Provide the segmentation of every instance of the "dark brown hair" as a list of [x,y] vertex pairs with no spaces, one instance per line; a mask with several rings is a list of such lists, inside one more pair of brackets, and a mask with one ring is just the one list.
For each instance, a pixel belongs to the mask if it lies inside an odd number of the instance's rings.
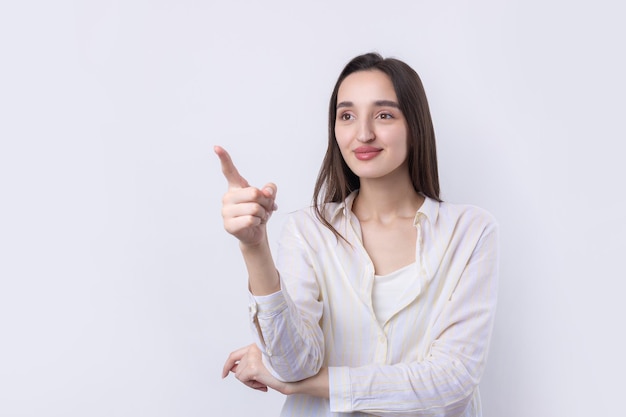
[[360,187],[360,180],[349,168],[342,157],[335,135],[338,90],[344,79],[351,74],[360,71],[380,70],[391,79],[398,101],[399,106],[407,124],[409,173],[415,190],[435,200],[440,201],[440,194],[434,129],[424,88],[418,74],[408,64],[393,58],[384,58],[376,53],[368,53],[356,57],[347,64],[339,76],[331,96],[329,106],[328,147],[314,188],[313,203],[316,217],[338,237],[342,237],[323,214],[326,203],[344,201],[349,194]]

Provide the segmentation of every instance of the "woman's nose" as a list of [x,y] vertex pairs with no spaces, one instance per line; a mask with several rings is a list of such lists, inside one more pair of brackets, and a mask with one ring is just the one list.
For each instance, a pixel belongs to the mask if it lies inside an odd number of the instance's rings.
[[375,135],[369,120],[362,120],[359,124],[357,135],[357,140],[364,143],[369,142],[375,139]]

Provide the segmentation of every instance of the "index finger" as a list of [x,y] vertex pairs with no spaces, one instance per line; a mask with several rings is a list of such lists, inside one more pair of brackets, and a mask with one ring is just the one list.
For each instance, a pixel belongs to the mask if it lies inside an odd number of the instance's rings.
[[250,346],[249,345],[236,350],[232,352],[227,359],[223,367],[222,374],[222,378],[225,378],[230,370],[236,365],[239,360],[241,360],[248,350]]
[[227,151],[223,148],[219,146],[214,146],[214,152],[219,156],[222,172],[226,179],[228,183],[229,187],[241,188],[245,188],[249,186],[248,182],[241,176],[233,163],[231,158]]

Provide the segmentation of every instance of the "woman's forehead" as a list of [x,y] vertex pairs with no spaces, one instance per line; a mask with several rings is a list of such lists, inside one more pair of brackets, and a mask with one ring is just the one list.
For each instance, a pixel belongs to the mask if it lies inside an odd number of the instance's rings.
[[366,70],[352,73],[343,80],[338,90],[338,103],[346,101],[355,102],[388,100],[397,101],[396,93],[391,80],[388,75],[378,70]]

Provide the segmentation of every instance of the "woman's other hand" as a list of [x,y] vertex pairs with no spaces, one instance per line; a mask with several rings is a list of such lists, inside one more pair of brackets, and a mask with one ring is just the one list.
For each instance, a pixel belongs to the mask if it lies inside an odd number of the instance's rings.
[[223,367],[222,378],[228,376],[229,372],[233,372],[238,380],[251,388],[266,392],[269,387],[285,395],[301,394],[305,394],[328,399],[330,395],[329,392],[329,377],[328,368],[323,367],[317,375],[297,382],[283,382],[274,377],[267,369],[262,361],[262,353],[256,344],[252,344],[232,352],[229,356]]
[[230,372],[234,373],[236,378],[241,382],[251,388],[262,391],[267,392],[268,387],[287,395],[287,388],[289,384],[278,380],[268,371],[262,361],[262,353],[255,343],[233,351],[229,356],[223,367],[222,378],[225,378]]

